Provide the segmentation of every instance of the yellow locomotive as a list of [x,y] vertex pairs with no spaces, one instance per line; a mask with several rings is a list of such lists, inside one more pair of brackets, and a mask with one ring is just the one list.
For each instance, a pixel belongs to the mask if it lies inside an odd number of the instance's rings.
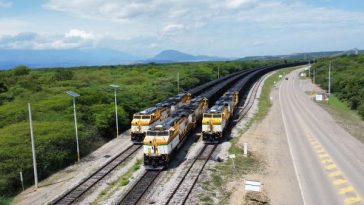
[[161,102],[152,107],[146,109],[133,115],[133,118],[131,122],[131,139],[134,144],[142,144],[146,133],[150,126],[166,118],[171,114],[175,112],[179,107],[186,104],[190,102],[191,98],[191,95],[187,93],[182,93]]
[[239,92],[235,91],[228,91],[216,102],[214,106],[210,108],[207,112],[203,114],[202,125],[202,138],[205,143],[216,143],[220,142],[223,138],[223,134],[225,130],[233,116],[236,107],[239,101]]
[[206,111],[208,107],[208,103],[206,99],[202,97],[196,97],[189,103],[191,104],[181,106],[176,112],[166,119],[150,127],[146,134],[144,141],[143,152],[144,150],[144,164],[147,169],[163,169],[170,161],[171,157],[178,148],[182,145],[185,140],[187,135],[196,125],[197,121],[201,120],[202,113]]

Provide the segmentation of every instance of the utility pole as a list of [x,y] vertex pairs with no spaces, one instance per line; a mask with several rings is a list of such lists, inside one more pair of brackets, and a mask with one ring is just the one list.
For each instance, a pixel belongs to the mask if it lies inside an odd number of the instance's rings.
[[116,88],[114,92],[115,100],[115,113],[116,127],[117,134],[116,136],[117,138],[119,134],[118,121],[118,114],[117,103],[117,99]]
[[75,131],[76,138],[77,154],[77,161],[80,162],[80,154],[79,143],[78,130],[77,123],[76,106],[76,97],[77,97],[81,96],[79,94],[72,91],[67,91],[66,93],[69,95],[73,97],[73,107],[74,115]]
[[220,77],[220,66],[218,64],[218,80]]
[[77,123],[76,108],[76,99],[74,96],[73,101],[74,116],[75,126],[75,133],[76,137],[77,149],[77,161],[80,162],[80,157],[79,142],[78,132]]
[[330,96],[331,92],[331,70],[332,62],[331,60],[329,65],[328,80],[328,93]]
[[177,85],[178,93],[179,93],[180,88],[180,84],[179,80],[180,82],[179,77],[179,71],[177,74]]
[[311,61],[309,59],[309,65],[308,63],[309,68],[308,66],[309,72],[309,76],[307,77],[311,78]]
[[119,130],[118,119],[118,115],[117,100],[117,89],[121,86],[117,85],[113,85],[115,84],[111,85],[110,85],[113,89],[114,87],[114,93],[115,109],[115,113],[116,129],[116,137],[120,136],[119,135]]
[[28,103],[29,119],[30,130],[31,138],[32,153],[33,163],[34,174],[35,188],[36,190],[38,187],[38,177],[37,170],[36,155],[35,151],[34,134],[32,120],[31,107],[30,103]]
[[315,82],[316,72],[314,68],[313,73],[313,84],[315,84]]

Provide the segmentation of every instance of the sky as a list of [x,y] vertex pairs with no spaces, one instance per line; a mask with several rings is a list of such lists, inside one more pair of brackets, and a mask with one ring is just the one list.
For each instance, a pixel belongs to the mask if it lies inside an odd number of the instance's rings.
[[119,50],[136,56],[149,57],[154,55],[163,50],[173,49],[197,55],[206,55],[226,57],[239,57],[257,55],[274,55],[316,51],[347,50],[354,48],[364,49],[364,0],[206,0],[26,0],[0,0],[0,49],[83,49],[98,48]]

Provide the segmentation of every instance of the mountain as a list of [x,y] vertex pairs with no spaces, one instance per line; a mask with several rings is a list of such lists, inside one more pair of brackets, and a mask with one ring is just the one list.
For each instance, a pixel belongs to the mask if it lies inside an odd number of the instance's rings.
[[229,59],[218,57],[204,56],[202,55],[196,56],[178,51],[176,50],[164,50],[155,56],[147,60],[148,62],[163,63],[182,62],[191,62],[210,61],[222,61],[227,60]]
[[142,59],[141,58],[125,53],[113,50],[107,49],[74,49],[52,50],[42,50],[8,49],[0,49],[0,69],[7,69],[12,68],[18,65],[26,65],[33,68],[48,67],[61,67],[84,66],[110,65],[121,64],[130,64],[135,62]]

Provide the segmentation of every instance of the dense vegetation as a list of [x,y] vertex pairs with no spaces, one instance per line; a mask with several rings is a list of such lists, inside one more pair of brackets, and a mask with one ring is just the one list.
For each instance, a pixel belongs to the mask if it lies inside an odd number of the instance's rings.
[[353,110],[357,110],[360,115],[364,120],[364,55],[354,55],[350,56],[344,56],[332,58],[327,58],[321,59],[312,67],[316,72],[316,82],[324,89],[328,89],[328,71],[330,60],[332,63],[332,81],[331,92],[337,96],[340,100],[348,104],[349,107]]
[[273,62],[253,61],[251,62],[197,63],[169,64],[159,65],[153,64],[125,66],[84,67],[69,69],[48,69],[32,70],[24,66],[20,66],[12,70],[0,72],[0,200],[6,201],[6,197],[15,195],[21,188],[18,172],[23,171],[25,186],[29,187],[33,182],[32,164],[27,104],[28,102],[32,104],[33,118],[35,133],[39,178],[43,179],[56,171],[65,167],[75,162],[76,158],[72,103],[72,98],[65,93],[69,90],[76,91],[81,95],[77,100],[81,156],[84,156],[115,136],[114,105],[113,91],[108,85],[117,84],[122,86],[118,92],[120,129],[124,130],[128,129],[132,114],[177,93],[176,78],[176,72],[180,73],[180,87],[185,90],[216,78],[217,69],[219,64],[221,76],[243,69],[270,64]]

